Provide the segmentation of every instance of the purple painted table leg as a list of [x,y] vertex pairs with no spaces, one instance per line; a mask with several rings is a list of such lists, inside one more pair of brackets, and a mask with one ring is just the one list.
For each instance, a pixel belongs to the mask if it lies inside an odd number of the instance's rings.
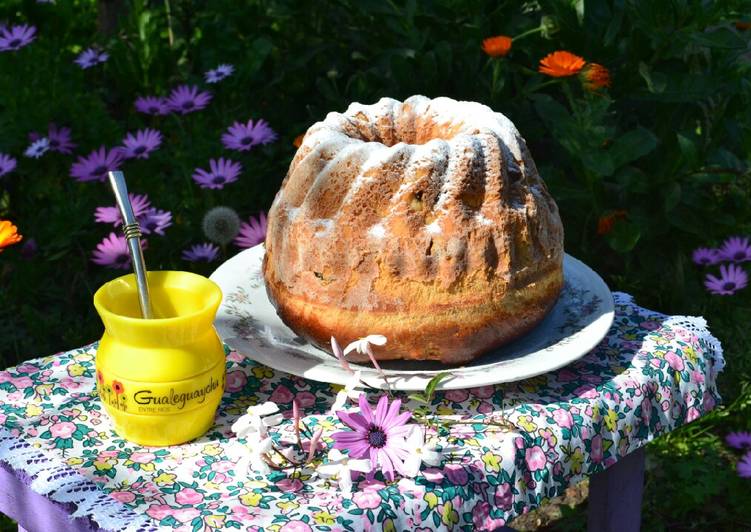
[[89,520],[84,518],[71,519],[69,515],[75,509],[70,505],[58,504],[31,490],[19,476],[20,474],[4,462],[0,462],[0,512],[8,516],[18,522],[19,531],[38,532],[92,532],[101,530]]
[[644,449],[640,448],[620,460],[608,469],[591,477],[589,486],[588,521],[588,532],[639,532],[641,523],[641,510],[644,480],[644,467],[645,459]]

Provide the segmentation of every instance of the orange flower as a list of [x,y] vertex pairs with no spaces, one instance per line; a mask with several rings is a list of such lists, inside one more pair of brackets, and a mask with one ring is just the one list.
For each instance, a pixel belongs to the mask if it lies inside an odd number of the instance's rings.
[[595,91],[601,88],[610,86],[611,82],[609,70],[600,64],[594,63],[589,63],[582,71],[582,80],[585,88],[591,91]]
[[556,51],[549,54],[540,61],[538,72],[554,77],[565,77],[575,75],[585,66],[585,60],[581,57],[566,51]]
[[293,144],[296,148],[299,148],[301,145],[303,141],[305,134],[300,134],[294,139]]
[[617,210],[605,215],[601,216],[598,221],[597,230],[597,235],[604,235],[610,233],[616,220],[622,219],[626,217],[627,212],[624,210]]
[[124,387],[122,383],[118,381],[113,381],[112,386],[114,391],[116,395],[118,395],[124,392]]
[[589,63],[581,73],[582,82],[587,90],[595,91],[604,87],[610,87],[610,71],[603,66],[597,63]]
[[9,221],[3,220],[0,223],[0,252],[4,248],[17,243],[21,241],[23,237],[17,231],[17,227]]
[[737,30],[742,31],[751,29],[751,22],[745,21],[739,21],[735,23],[735,26]]
[[507,36],[501,35],[493,37],[487,38],[483,40],[482,47],[483,51],[488,55],[492,57],[502,57],[508,54],[512,46],[512,38]]

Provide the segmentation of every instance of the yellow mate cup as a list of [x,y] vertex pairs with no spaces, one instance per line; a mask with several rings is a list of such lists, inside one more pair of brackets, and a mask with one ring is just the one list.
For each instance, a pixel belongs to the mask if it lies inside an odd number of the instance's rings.
[[179,444],[201,436],[211,426],[224,389],[225,379],[225,358],[223,346],[213,326],[213,321],[222,298],[221,290],[215,283],[200,275],[179,271],[151,271],[147,273],[154,316],[154,320],[141,317],[134,274],[122,276],[103,285],[94,295],[94,305],[106,328],[96,355],[97,384],[101,401],[114,422],[116,432],[124,438],[142,445],[159,446]]

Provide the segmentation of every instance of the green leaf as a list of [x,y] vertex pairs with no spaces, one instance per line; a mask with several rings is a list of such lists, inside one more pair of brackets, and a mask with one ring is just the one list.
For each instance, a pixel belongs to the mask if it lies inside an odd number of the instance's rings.
[[632,250],[640,239],[641,233],[640,229],[634,224],[625,220],[619,220],[615,222],[613,230],[607,237],[608,243],[612,249],[620,253],[626,253]]
[[412,394],[408,395],[408,398],[414,401],[421,403],[428,404],[428,403],[422,394]]
[[681,198],[681,185],[675,182],[669,185],[667,193],[664,198],[664,210],[666,213],[672,211],[678,204]]
[[644,62],[640,62],[638,69],[640,74],[645,81],[649,92],[657,94],[661,93],[665,90],[667,83],[667,79],[665,75],[654,72],[650,72],[649,68]]
[[691,139],[679,133],[676,136],[678,143],[685,165],[690,168],[695,166],[698,161],[698,151],[695,142]]
[[727,49],[746,49],[746,40],[741,37],[737,33],[732,31],[727,28],[720,28],[710,32],[692,34],[692,40],[699,45],[712,48]]
[[603,38],[603,44],[608,45],[612,44],[621,28],[625,11],[622,6],[614,6],[615,10]]
[[617,139],[615,141],[608,151],[612,159],[613,165],[618,168],[634,160],[642,157],[654,150],[657,145],[657,137],[650,131],[640,126],[633,130],[628,132]]
[[273,43],[264,37],[259,37],[252,42],[250,54],[247,57],[244,67],[248,76],[251,76],[257,73],[262,68],[263,64],[273,49]]
[[647,193],[650,188],[650,181],[645,173],[639,169],[632,166],[625,166],[616,173],[615,181],[621,185],[626,191],[633,193]]
[[432,402],[433,396],[436,388],[441,381],[450,376],[450,372],[442,372],[437,375],[430,380],[426,387],[425,393],[428,403]]
[[597,174],[603,176],[608,176],[612,175],[616,168],[614,164],[611,156],[608,152],[598,151],[581,151],[578,155],[585,166]]

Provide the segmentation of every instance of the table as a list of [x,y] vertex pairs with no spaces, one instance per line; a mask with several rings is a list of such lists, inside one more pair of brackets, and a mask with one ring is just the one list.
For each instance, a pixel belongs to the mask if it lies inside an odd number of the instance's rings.
[[[358,481],[351,497],[345,497],[311,469],[247,476],[233,468],[244,449],[228,428],[248,405],[272,399],[288,414],[293,397],[301,404],[307,426],[323,428],[326,445],[332,445],[331,434],[343,427],[328,411],[336,392],[332,386],[274,372],[230,351],[227,356],[226,391],[213,428],[196,442],[167,448],[144,448],[116,437],[96,395],[94,368],[95,344],[27,362],[0,373],[0,462],[0,510],[16,518],[27,530],[51,530],[41,519],[82,518],[68,523],[70,530],[106,529],[111,530],[268,530],[284,532],[315,530],[426,530],[431,529],[498,530],[515,517],[560,494],[571,484],[591,476],[589,530],[638,530],[643,474],[643,446],[649,441],[703,415],[720,401],[715,381],[724,364],[721,347],[701,318],[667,316],[638,307],[627,294],[617,293],[615,321],[607,337],[593,351],[574,364],[551,373],[516,383],[439,393],[432,404],[437,413],[478,422],[453,426],[447,436],[455,449],[440,467],[424,468],[418,477],[387,484],[379,477]],[[502,410],[516,428],[511,434],[482,423]],[[290,419],[275,428],[280,438],[291,432]],[[33,513],[23,506],[34,504]]]

